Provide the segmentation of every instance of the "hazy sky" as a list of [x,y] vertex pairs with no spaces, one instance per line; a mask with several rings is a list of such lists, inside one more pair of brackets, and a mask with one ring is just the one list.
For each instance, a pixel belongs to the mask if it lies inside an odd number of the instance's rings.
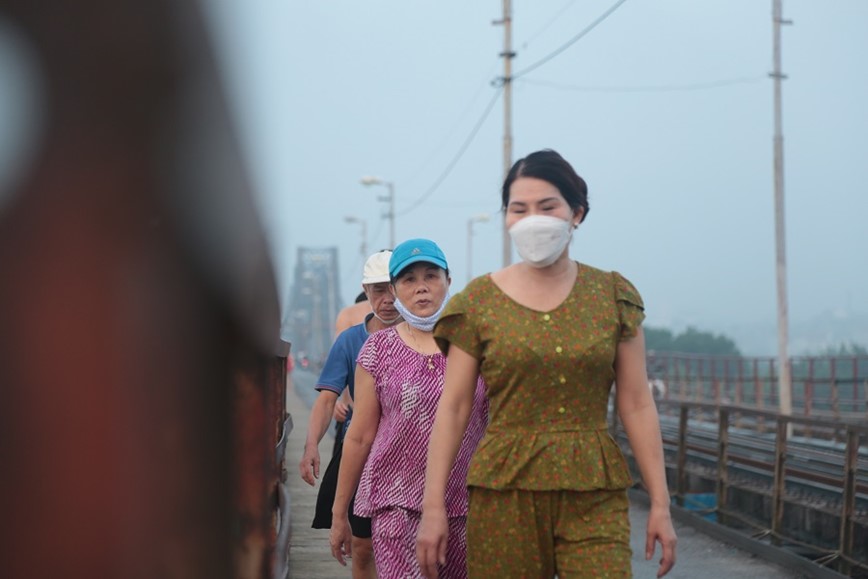
[[[475,224],[473,275],[501,268],[499,188],[502,177],[503,100],[499,97],[470,144],[437,189],[431,190],[454,160],[498,90],[490,84],[502,71],[503,29],[491,23],[501,16],[502,2],[445,0],[435,3],[369,1],[293,2],[212,0],[209,4],[229,90],[260,201],[284,300],[290,290],[297,246],[340,248],[342,296],[348,303],[360,288],[360,227],[343,222],[345,215],[367,220],[370,251],[389,245],[381,187],[365,188],[358,179],[371,174],[395,183],[398,240],[420,236],[437,240],[449,257],[456,291],[467,282],[467,219],[482,213],[495,214],[492,222]],[[649,324],[677,328],[689,323],[711,330],[724,324],[775,320],[772,140],[773,129],[771,0],[629,0],[589,34],[546,63],[516,80],[513,93],[514,159],[546,146],[562,152],[589,184],[591,212],[571,243],[572,256],[585,263],[622,272],[636,284],[645,299]],[[868,312],[868,32],[868,0],[784,0],[784,16],[795,24],[783,28],[784,120],[787,245],[790,313],[794,323],[830,311]],[[513,0],[514,72],[527,68],[561,47],[613,5],[614,0]]]
[[[644,294],[649,324],[711,327],[725,322],[775,319],[772,147],[772,3],[758,0],[629,0],[583,39],[515,82],[513,111],[514,159],[544,146],[559,150],[589,183],[591,212],[572,242],[572,255],[583,262],[624,273]],[[466,284],[467,222],[473,215],[498,212],[502,162],[503,104],[499,98],[469,146],[437,189],[419,203],[455,158],[497,91],[490,82],[502,73],[502,28],[490,23],[501,14],[501,2],[444,1],[425,6],[412,2],[214,2],[214,24],[274,252],[282,296],[290,290],[296,247],[340,247],[342,294],[348,302],[356,292],[360,275],[360,227],[343,222],[347,214],[367,221],[370,250],[389,245],[381,187],[363,188],[359,177],[372,174],[395,183],[398,239],[428,236],[442,245],[452,265],[455,290]],[[783,29],[785,173],[790,312],[794,321],[832,310],[868,311],[868,249],[866,184],[868,180],[868,3],[864,0],[785,0],[784,15],[795,23]],[[514,1],[514,70],[521,71],[562,46],[613,5],[614,1],[520,0]],[[501,267],[501,229],[497,218],[474,226],[473,263],[475,275]]]
[[[773,125],[771,0],[627,0],[587,35],[565,49],[567,43],[616,4],[616,0],[513,0],[514,89],[513,94],[513,160],[546,146],[560,151],[589,183],[591,211],[571,242],[572,257],[596,267],[618,270],[635,283],[645,299],[648,324],[680,330],[688,325],[733,335],[748,353],[774,353],[776,308],[772,146]],[[359,178],[373,174],[396,184],[397,240],[429,236],[444,248],[452,269],[454,291],[467,282],[467,223],[472,217],[490,213],[492,220],[474,225],[473,274],[478,275],[502,267],[499,190],[503,174],[503,99],[494,82],[502,73],[503,28],[491,23],[502,16],[500,0],[445,0],[432,4],[376,0],[352,1],[203,0],[273,255],[282,301],[288,301],[298,247],[339,247],[341,296],[348,304],[359,290],[362,261],[360,228],[343,220],[347,215],[367,222],[369,252],[389,246],[382,187],[363,187]],[[789,304],[794,354],[849,340],[868,343],[868,0],[784,0],[784,17],[794,22],[783,28],[783,103]],[[0,204],[26,171],[28,155],[36,151],[41,97],[38,68],[0,12]]]

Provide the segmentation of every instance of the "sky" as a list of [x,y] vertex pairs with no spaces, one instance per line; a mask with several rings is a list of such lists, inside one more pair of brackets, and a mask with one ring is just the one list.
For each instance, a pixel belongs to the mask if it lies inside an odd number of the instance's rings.
[[[359,179],[369,174],[394,183],[397,240],[426,236],[440,243],[449,259],[456,291],[467,283],[468,219],[490,213],[492,220],[473,224],[472,273],[477,275],[503,267],[499,187],[503,176],[504,103],[492,81],[503,74],[503,28],[491,23],[502,16],[502,2],[444,0],[433,5],[390,1],[283,2],[215,0],[209,3],[218,51],[254,177],[284,299],[290,290],[296,247],[339,247],[342,296],[348,303],[359,289],[361,227],[343,221],[347,215],[367,221],[369,250],[389,246],[383,187],[364,187]],[[647,325],[677,328],[690,324],[711,330],[726,324],[776,320],[773,178],[773,81],[771,0],[627,0],[584,37],[513,82],[513,160],[544,147],[558,150],[588,182],[591,211],[571,243],[571,256],[586,264],[621,272],[637,285],[646,303]],[[831,313],[868,313],[868,107],[868,3],[864,0],[785,0],[782,42],[785,211],[789,311],[793,324]],[[561,48],[615,4],[612,0],[514,0],[513,5],[513,71],[519,73]]]
[[[513,0],[513,71],[520,72],[563,50],[513,81],[513,160],[544,147],[558,150],[588,182],[591,211],[571,242],[571,256],[586,264],[621,272],[636,285],[645,300],[648,325],[677,329],[690,325],[714,331],[735,324],[762,323],[773,340],[776,311],[773,167],[772,29],[770,0],[628,0],[572,46],[566,44],[618,2],[614,0]],[[502,16],[502,2],[442,0],[434,4],[378,0],[311,2],[205,0],[204,7],[272,253],[281,300],[288,302],[298,247],[339,247],[341,299],[350,304],[361,286],[361,227],[344,221],[347,215],[367,222],[369,252],[389,246],[383,187],[364,187],[359,180],[369,174],[394,183],[397,240],[428,236],[443,247],[451,266],[454,292],[467,283],[469,219],[487,213],[492,220],[473,224],[472,275],[480,275],[503,266],[499,186],[503,176],[503,100],[495,82],[503,73],[503,27],[491,24]],[[789,312],[793,325],[829,316],[868,315],[868,104],[868,0],[784,0],[784,17],[794,22],[782,30],[786,222]]]

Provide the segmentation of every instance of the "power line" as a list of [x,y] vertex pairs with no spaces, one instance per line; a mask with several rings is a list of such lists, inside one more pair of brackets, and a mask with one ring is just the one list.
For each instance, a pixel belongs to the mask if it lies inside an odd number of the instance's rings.
[[396,214],[398,215],[405,215],[416,209],[428,199],[438,188],[447,177],[466,151],[479,131],[502,92],[501,86],[494,94],[470,133],[461,146],[459,150],[444,170],[427,191],[407,208]]
[[600,16],[584,29],[566,43],[542,59],[512,75],[511,80],[516,79],[538,68],[564,51],[587,34],[607,18],[627,0],[618,0]]
[[[424,203],[439,187],[447,177],[469,147],[498,99],[502,93],[505,79],[500,78],[493,83],[500,88],[495,93],[459,150],[444,170],[427,191],[409,206],[396,214],[402,216],[411,212]],[[619,0],[593,22],[570,40],[552,53],[523,70],[511,76],[510,80],[520,77],[535,69],[556,56],[587,34],[614,12],[625,0]],[[572,1],[559,11],[556,17],[565,11],[573,3]],[[542,29],[545,30],[553,20]]]
[[531,43],[535,40],[553,24],[557,21],[560,16],[575,4],[576,0],[571,0],[559,9],[544,25],[528,39],[522,43],[522,48],[526,48]]
[[[458,154],[435,183],[423,196],[418,199],[408,208],[400,212],[396,212],[396,215],[405,215],[413,210],[426,200],[443,181],[467,148],[484,121],[497,98],[498,94],[496,93],[491,103],[488,104],[486,109],[462,147]],[[485,83],[475,92],[467,106],[458,117],[452,128],[444,139],[418,168],[415,172],[416,175],[427,165],[433,155],[441,150],[451,135],[453,135],[458,126],[459,122],[466,116],[484,88],[491,83]],[[381,220],[371,239],[372,242],[377,239],[382,231],[384,222]],[[412,177],[409,181],[413,181],[416,177]]]
[[696,83],[684,84],[632,86],[600,86],[574,85],[550,81],[522,78],[520,82],[533,85],[543,86],[560,90],[567,90],[585,92],[625,93],[634,92],[673,92],[715,89],[738,84],[749,84],[767,80],[767,74],[753,77],[741,77]]
[[[463,110],[458,116],[439,144],[435,147],[430,152],[411,174],[409,178],[402,180],[405,183],[413,183],[430,163],[433,157],[441,152],[458,130],[465,118],[475,106],[483,90],[490,86],[490,82],[486,81],[480,85],[471,98],[467,100],[467,104]],[[489,78],[493,72],[493,65],[483,78]]]

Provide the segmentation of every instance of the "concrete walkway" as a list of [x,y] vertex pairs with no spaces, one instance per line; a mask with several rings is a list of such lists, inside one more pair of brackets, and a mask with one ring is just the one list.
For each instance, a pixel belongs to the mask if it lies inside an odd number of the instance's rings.
[[[315,505],[317,488],[309,486],[301,479],[298,469],[308,425],[309,407],[316,394],[313,388],[316,377],[308,372],[295,371],[292,377],[295,383],[287,387],[287,407],[293,418],[294,427],[288,441],[287,454],[287,467],[292,498],[292,534],[290,552],[290,577],[294,579],[341,579],[351,577],[349,567],[343,567],[329,555],[328,530],[315,530],[310,527]],[[677,564],[667,579],[716,579],[723,577],[730,579],[802,579],[792,571],[759,559],[751,554],[709,537],[689,526],[675,524],[679,539]],[[633,567],[635,579],[650,579],[655,577],[660,554],[659,548],[652,561],[644,561],[644,532],[648,511],[644,505],[635,501],[631,505],[630,515],[632,529]],[[333,441],[331,435],[327,435],[319,446],[324,469],[330,457]]]
[[[307,430],[310,404],[298,396],[292,380],[300,383],[299,388],[307,388],[312,392],[315,377],[305,372],[292,372],[287,389],[287,408],[293,419],[293,430],[288,441],[286,459],[289,486],[292,499],[291,514],[291,528],[289,577],[293,579],[327,579],[350,578],[351,574],[349,567],[342,567],[330,554],[328,530],[311,529],[311,523],[313,519],[319,482],[313,487],[304,482],[300,475],[298,466],[302,458]],[[320,453],[322,465],[321,476],[331,456],[333,441],[333,437],[329,433],[320,444]],[[311,401],[314,396],[306,396]]]

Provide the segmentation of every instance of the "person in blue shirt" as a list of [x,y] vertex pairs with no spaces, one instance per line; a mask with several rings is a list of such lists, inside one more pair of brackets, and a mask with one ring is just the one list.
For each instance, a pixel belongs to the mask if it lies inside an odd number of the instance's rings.
[[[357,296],[353,305],[347,306],[340,311],[336,317],[334,334],[335,338],[352,326],[363,323],[371,312],[370,304],[366,293],[362,291]],[[338,447],[342,444],[348,421],[351,416],[352,410],[349,389],[344,389],[335,404],[333,415],[335,422],[335,436],[333,454],[338,451]]]
[[[370,256],[365,263],[362,284],[371,308],[363,323],[348,328],[339,335],[330,350],[322,371],[315,387],[320,392],[311,410],[304,454],[299,465],[300,477],[312,486],[320,474],[320,463],[319,444],[328,429],[336,402],[346,388],[353,397],[356,359],[362,346],[370,334],[398,323],[402,319],[394,305],[394,297],[390,291],[389,262],[392,251],[381,251]],[[352,532],[352,579],[368,579],[376,577],[371,542],[370,519],[353,515],[351,502],[349,515]],[[342,449],[339,445],[325,472],[319,490],[313,528],[329,529],[331,525],[331,513]]]

